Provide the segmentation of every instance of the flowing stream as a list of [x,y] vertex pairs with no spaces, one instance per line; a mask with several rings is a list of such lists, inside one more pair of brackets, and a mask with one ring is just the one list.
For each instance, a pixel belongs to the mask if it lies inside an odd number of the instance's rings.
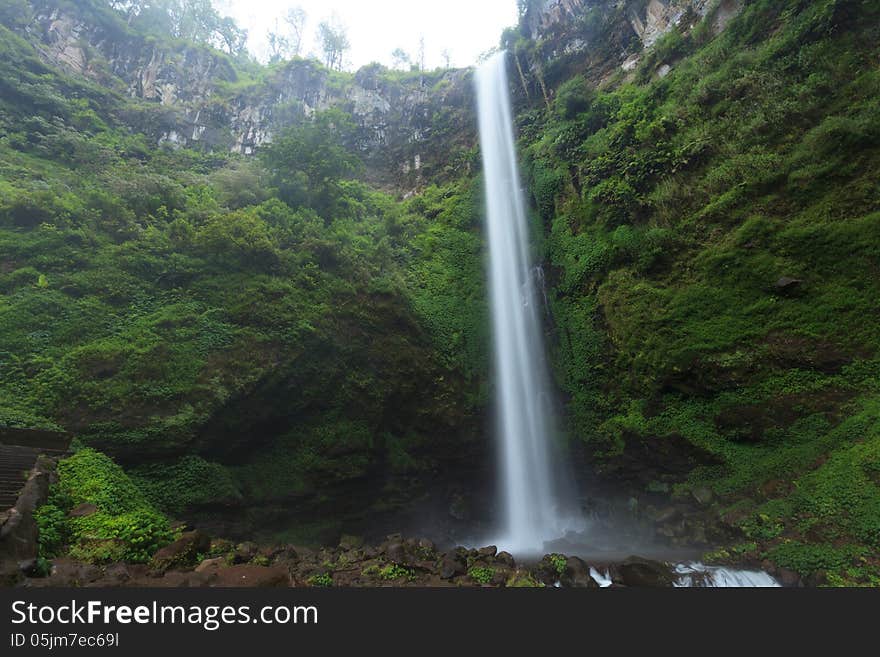
[[543,300],[537,288],[539,270],[532,263],[529,228],[517,164],[506,68],[506,52],[493,56],[477,70],[476,79],[480,136],[485,186],[489,250],[489,280],[493,328],[496,387],[504,527],[498,543],[513,553],[539,552],[546,540],[557,538],[567,529],[559,487],[555,481],[554,426],[550,401],[551,397],[540,317]]

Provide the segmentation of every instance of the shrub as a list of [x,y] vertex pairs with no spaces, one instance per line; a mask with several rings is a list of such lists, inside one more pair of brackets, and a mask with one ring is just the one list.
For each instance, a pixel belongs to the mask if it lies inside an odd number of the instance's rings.
[[67,509],[80,504],[87,503],[97,506],[97,512],[87,516],[65,519],[63,509],[55,505],[45,505],[39,512],[41,532],[44,527],[47,550],[56,552],[66,534],[70,542],[72,556],[91,562],[124,561],[138,563],[146,563],[158,549],[171,542],[174,537],[166,517],[155,510],[125,472],[107,456],[91,449],[84,449],[58,464],[59,480],[52,494]]
[[65,511],[54,504],[47,503],[37,509],[34,515],[38,531],[38,554],[40,558],[49,559],[56,556],[64,545],[68,536],[69,530]]
[[490,584],[495,575],[495,569],[487,566],[478,566],[470,569],[468,575],[472,580],[480,584]]

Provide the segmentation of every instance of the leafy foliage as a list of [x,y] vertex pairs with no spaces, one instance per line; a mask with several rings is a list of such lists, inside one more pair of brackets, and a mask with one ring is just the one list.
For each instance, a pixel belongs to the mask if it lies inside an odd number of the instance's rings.
[[[878,324],[864,319],[876,315],[878,250],[877,177],[880,170],[878,79],[875,68],[878,9],[867,2],[752,2],[716,37],[712,14],[694,29],[674,29],[649,50],[632,76],[618,74],[597,87],[589,69],[561,78],[549,110],[521,113],[525,165],[534,206],[546,232],[546,255],[551,264],[557,339],[553,347],[556,375],[567,396],[571,431],[588,445],[605,471],[627,477],[630,458],[657,459],[664,481],[643,481],[644,486],[673,486],[680,495],[699,486],[711,486],[759,552],[801,572],[832,568],[841,582],[868,582],[877,567],[859,556],[876,549],[880,491],[871,477],[876,431]],[[545,65],[545,72],[565,70],[572,62],[565,58]]]
[[[58,468],[58,481],[53,490],[50,502],[37,509],[36,516],[39,533],[40,556],[47,559],[56,556],[64,545],[69,545],[71,556],[93,562],[122,561],[140,563],[147,562],[158,549],[172,540],[173,536],[166,518],[151,506],[141,492],[119,466],[103,454],[90,449],[83,449],[71,457],[60,462]],[[67,512],[83,504],[95,505],[96,509],[93,513],[68,516]]]

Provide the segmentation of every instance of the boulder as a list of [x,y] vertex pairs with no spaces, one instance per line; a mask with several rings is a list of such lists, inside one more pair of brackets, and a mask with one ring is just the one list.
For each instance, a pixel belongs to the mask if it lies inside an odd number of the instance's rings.
[[798,573],[788,569],[782,568],[777,568],[775,575],[779,582],[784,587],[788,587],[792,588],[797,587],[803,587],[803,581]]
[[129,566],[123,563],[115,563],[105,567],[103,571],[103,575],[101,579],[102,585],[107,586],[121,586],[131,580],[132,578]]
[[233,553],[233,563],[246,563],[251,561],[259,554],[259,546],[253,542],[248,541],[237,545]]
[[82,503],[72,509],[68,514],[69,517],[74,518],[88,517],[98,512],[98,508],[95,504],[87,503]]
[[441,578],[447,580],[467,573],[467,563],[461,556],[455,553],[447,553],[441,557],[439,572]]
[[495,558],[498,563],[509,568],[515,568],[515,561],[513,556],[509,552],[503,551],[497,554]]
[[384,546],[382,551],[388,560],[400,564],[406,563],[407,559],[406,551],[403,544],[398,542],[393,542]]
[[777,293],[784,294],[792,294],[800,288],[803,282],[802,280],[787,276],[782,276],[774,284],[774,289]]
[[222,557],[215,557],[217,558],[206,559],[199,564],[195,569],[195,572],[212,572],[223,568],[226,564],[226,560]]
[[477,558],[484,559],[490,558],[488,559],[494,558],[497,553],[497,547],[493,545],[484,547],[477,550]]
[[287,587],[290,583],[290,575],[287,569],[281,566],[258,566],[247,564],[240,564],[226,568],[220,569],[212,580],[211,585],[215,587],[235,587],[272,588]]
[[562,583],[567,586],[571,586],[581,588],[599,588],[599,586],[591,576],[589,567],[584,561],[577,557],[571,556],[566,558],[566,566]]
[[610,569],[612,581],[623,584],[629,587],[648,587],[652,588],[669,587],[673,585],[674,577],[670,568],[666,564],[633,556],[620,563],[612,565]]
[[211,545],[211,541],[208,535],[198,530],[194,530],[183,534],[175,541],[156,552],[151,561],[151,567],[155,572],[163,573],[173,568],[186,567],[195,564],[199,555],[209,552]]

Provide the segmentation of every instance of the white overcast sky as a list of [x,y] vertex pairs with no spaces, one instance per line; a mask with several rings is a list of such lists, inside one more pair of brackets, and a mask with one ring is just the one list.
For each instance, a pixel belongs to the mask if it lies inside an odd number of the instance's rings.
[[306,37],[302,55],[320,52],[315,35],[319,22],[334,15],[346,26],[351,48],[345,63],[345,69],[354,70],[375,60],[390,67],[392,62],[391,53],[395,48],[402,48],[415,58],[421,35],[425,41],[426,67],[430,69],[443,64],[442,51],[448,49],[452,66],[467,66],[475,63],[479,55],[498,44],[503,28],[517,24],[517,0],[214,0],[214,4],[222,14],[234,17],[241,27],[249,30],[249,49],[261,60],[265,60],[267,51],[266,36],[277,20],[281,21],[290,7],[301,6],[307,14]]

